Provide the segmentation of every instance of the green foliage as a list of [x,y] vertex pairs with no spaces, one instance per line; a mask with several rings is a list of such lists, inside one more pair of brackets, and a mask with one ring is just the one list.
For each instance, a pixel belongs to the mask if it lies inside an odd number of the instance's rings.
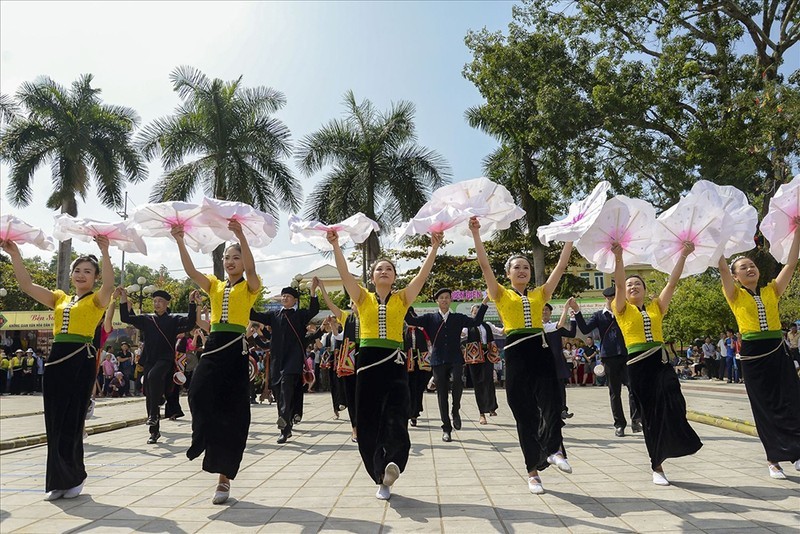
[[709,336],[716,340],[718,333],[728,328],[736,328],[736,323],[733,315],[724,297],[718,271],[711,269],[706,273],[681,280],[675,292],[667,314],[664,320],[664,332],[665,340],[679,341],[683,343],[691,343],[694,339]]
[[781,297],[779,305],[779,310],[781,323],[785,325],[795,322],[800,319],[800,277],[795,272],[795,275],[784,293]]
[[[414,120],[415,109],[412,103],[402,101],[393,105],[388,112],[379,112],[368,99],[358,103],[352,91],[347,92],[344,101],[347,115],[342,119],[335,119],[301,140],[297,154],[298,165],[304,174],[311,176],[320,171],[327,170],[309,197],[305,216],[328,223],[338,222],[360,211],[380,225],[382,231],[389,231],[400,223],[414,216],[426,201],[433,190],[448,182],[449,171],[442,157],[434,151],[417,144]],[[380,253],[380,242],[377,234],[373,232],[363,245],[366,257],[361,262],[368,266]]]
[[[4,297],[0,297],[0,310],[18,311],[47,310],[47,308],[28,296],[20,290],[9,257],[0,254],[0,287],[5,288],[8,294]],[[49,263],[38,256],[31,258],[23,259],[23,263],[30,274],[34,284],[50,289],[56,288],[56,271],[50,267]]]
[[[270,115],[285,105],[286,99],[283,94],[269,87],[246,88],[241,86],[242,77],[230,82],[209,78],[197,69],[185,66],[174,69],[170,77],[174,89],[182,100],[174,115],[157,119],[142,130],[136,141],[148,161],[160,156],[166,174],[153,190],[151,197],[152,201],[187,200],[199,186],[206,195],[214,198],[247,203],[276,217],[280,208],[295,211],[300,208],[301,190],[285,160],[291,156],[290,131],[283,123]],[[213,253],[215,275],[220,278],[224,276],[221,245]]]

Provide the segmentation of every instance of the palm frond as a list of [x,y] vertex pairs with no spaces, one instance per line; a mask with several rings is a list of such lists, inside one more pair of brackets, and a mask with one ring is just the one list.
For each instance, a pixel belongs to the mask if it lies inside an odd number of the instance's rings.
[[170,81],[172,82],[174,91],[176,91],[182,99],[190,99],[201,93],[208,91],[209,85],[209,80],[207,76],[199,70],[190,66],[183,65],[175,68],[169,75]]

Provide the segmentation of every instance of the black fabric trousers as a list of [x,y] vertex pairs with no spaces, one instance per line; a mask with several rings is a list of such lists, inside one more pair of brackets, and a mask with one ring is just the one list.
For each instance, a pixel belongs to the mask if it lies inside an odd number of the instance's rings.
[[484,363],[478,364],[467,365],[470,373],[475,394],[477,406],[480,414],[487,414],[493,411],[496,411],[498,407],[493,377],[493,364],[487,360]]
[[180,399],[181,385],[175,384],[172,378],[173,374],[168,372],[165,396],[166,402],[164,410],[164,418],[170,418],[174,417],[178,418],[185,415],[180,404]]
[[337,376],[335,369],[331,366],[330,368],[323,370],[329,374],[330,391],[333,409],[336,414],[340,411],[340,406],[347,406],[347,399],[343,380]]
[[[46,365],[43,381],[43,395],[44,413],[47,441],[47,454],[45,491],[66,490],[77,486],[87,478],[84,462],[83,430],[95,377],[95,353],[82,343],[64,342],[55,342],[52,347],[49,359],[50,365]],[[64,358],[76,351],[70,358]]]
[[[408,381],[408,373],[405,367],[405,357],[402,352],[387,348],[361,347],[357,362],[356,400],[358,431],[358,447],[365,469],[376,484],[381,483],[386,465],[391,462],[396,463],[402,473],[407,464],[411,444],[408,429],[409,396]],[[388,361],[373,365],[389,357]]]
[[800,381],[795,370],[793,360],[781,339],[768,339],[755,341],[743,340],[741,351],[742,356],[769,355],[751,360],[742,359],[740,363],[746,374],[745,386],[749,398],[759,437],[765,450],[768,462],[793,461],[800,459]]
[[459,413],[461,400],[463,389],[463,363],[457,364],[446,363],[432,366],[432,371],[436,385],[436,389],[440,416],[442,423],[441,427],[444,432],[452,432],[452,425],[450,415],[448,399],[448,394],[451,388],[451,377],[452,379],[452,397],[453,401],[452,412],[454,416]]
[[603,364],[605,368],[605,374],[607,381],[614,427],[624,429],[627,425],[621,397],[623,384],[628,390],[628,395],[630,414],[632,422],[640,422],[641,418],[640,411],[629,386],[627,367],[627,358],[623,355],[609,356],[602,359]]
[[563,445],[562,430],[564,423],[561,417],[562,405],[559,381],[556,375],[554,359],[548,347],[542,347],[542,337],[538,335],[525,340],[510,347],[517,339],[530,337],[523,334],[508,337],[505,351],[506,375],[505,389],[508,403],[516,422],[519,441],[523,454],[527,471],[542,470],[548,467],[547,457],[559,451],[563,452],[566,458],[566,451]]
[[[167,380],[171,381],[171,371],[174,366],[174,362],[167,360],[156,360],[155,362],[146,366],[145,371],[144,387],[146,398],[146,405],[148,418],[157,421],[160,419],[160,406],[161,400],[165,393],[167,386]],[[156,425],[155,429],[159,428]]]
[[[250,422],[249,381],[249,359],[246,348],[243,344],[243,335],[232,332],[212,332],[207,340],[204,353],[194,372],[189,394],[189,405],[192,417],[192,443],[186,454],[191,461],[204,452],[203,471],[222,474],[230,479],[234,479],[239,470],[248,435]],[[222,350],[217,349],[233,341],[231,345]]]
[[432,375],[432,371],[425,371],[417,368],[408,375],[410,398],[410,418],[417,419],[424,410],[423,398],[427,385],[430,380]]
[[0,369],[0,394],[5,394],[7,391],[7,370],[3,369]]
[[[665,460],[695,454],[702,446],[701,441],[686,419],[686,403],[681,391],[679,380],[671,364],[665,361],[666,357],[663,348],[643,360],[628,366],[629,387],[641,409],[643,432],[653,471]],[[627,355],[629,360],[643,353],[642,352]]]
[[302,396],[303,394],[301,376],[300,374],[282,374],[279,381],[278,388],[278,411],[279,417],[285,421],[286,425],[282,432],[283,434],[287,434],[292,430],[294,416],[299,415],[302,419]]

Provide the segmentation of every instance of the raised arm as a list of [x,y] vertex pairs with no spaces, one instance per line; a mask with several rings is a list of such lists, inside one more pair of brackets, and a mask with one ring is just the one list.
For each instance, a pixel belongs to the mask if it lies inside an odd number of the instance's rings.
[[338,240],[338,233],[335,231],[329,231],[326,236],[328,241],[332,246],[336,266],[342,280],[343,286],[355,303],[360,303],[363,297],[362,290],[357,281],[348,270],[347,263],[345,259]]
[[545,294],[545,300],[549,300],[556,288],[569,263],[570,258],[573,246],[573,242],[565,242],[559,258],[559,261],[543,286],[543,290]]
[[245,235],[239,222],[235,220],[229,220],[228,229],[233,232],[239,241],[246,279],[250,293],[257,293],[261,287],[261,282],[258,276],[253,256]]
[[469,221],[469,228],[473,236],[476,252],[478,262],[487,285],[487,292],[492,300],[496,300],[500,294],[499,285],[493,272],[479,232],[480,224],[477,217],[471,217]]
[[200,298],[200,294],[198,290],[193,290],[189,296],[189,305],[186,317],[181,316],[177,316],[177,324],[179,332],[190,332],[196,325],[196,320],[198,315],[197,310],[197,303]]
[[201,273],[195,267],[192,261],[184,241],[184,231],[182,225],[172,226],[171,234],[175,239],[178,246],[181,262],[185,272],[203,291],[208,292],[211,286],[211,282]]
[[195,322],[197,327],[207,332],[210,331],[210,319],[208,315],[208,309],[205,305],[201,308],[197,305],[196,311],[196,318]]
[[480,325],[484,322],[484,318],[486,313],[488,309],[488,294],[481,303],[475,316],[467,316],[463,326],[467,328],[472,327],[476,327]]
[[120,294],[118,287],[112,295],[111,301],[106,311],[106,312],[103,324],[103,330],[107,333],[111,333],[113,330],[113,318],[115,311],[115,299],[118,299]]
[[574,312],[574,316],[577,327],[583,334],[587,334],[593,330],[598,326],[597,315],[592,313],[588,322],[584,318],[576,299],[572,298],[568,300],[567,304]]
[[684,268],[687,257],[694,251],[694,244],[689,241],[685,241],[680,256],[670,276],[666,285],[660,294],[659,299],[659,305],[662,314],[666,314],[671,300]]
[[719,258],[718,266],[724,294],[727,300],[732,301],[735,297],[736,285],[729,266],[726,262],[724,256]]
[[412,303],[416,298],[423,287],[431,271],[436,258],[437,252],[443,238],[443,232],[436,232],[431,235],[431,247],[425,261],[417,274],[406,287],[406,298],[408,303]]
[[328,308],[334,315],[340,321],[342,314],[342,310],[331,300],[322,280],[321,280],[316,276],[312,278],[312,284],[315,283],[319,287],[322,297]]
[[109,239],[105,236],[98,235],[94,239],[100,249],[102,262],[101,286],[94,298],[97,305],[104,308],[108,306],[115,288],[115,281],[112,261],[109,252]]
[[615,258],[615,267],[614,276],[616,292],[615,291],[614,308],[614,314],[616,315],[624,312],[626,304],[625,289],[625,268],[622,256],[623,250],[621,245],[616,242],[612,244],[611,250]]
[[11,257],[15,278],[21,290],[32,298],[38,302],[51,309],[55,308],[55,297],[52,291],[37,284],[33,283],[32,278],[25,267],[17,245],[15,242],[8,240],[0,241],[0,248]]
[[789,258],[786,264],[781,270],[775,280],[775,291],[779,297],[784,293],[790,282],[798,264],[798,255],[800,252],[800,215],[794,217],[793,221],[795,225],[793,240],[789,252]]

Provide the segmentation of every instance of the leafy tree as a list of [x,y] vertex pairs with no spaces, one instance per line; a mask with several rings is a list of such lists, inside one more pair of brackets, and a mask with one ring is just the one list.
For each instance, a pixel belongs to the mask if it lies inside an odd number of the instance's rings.
[[[300,169],[308,176],[329,168],[308,199],[306,216],[326,222],[337,222],[359,211],[379,223],[383,232],[414,216],[427,200],[431,192],[448,181],[450,173],[442,157],[435,152],[417,144],[414,120],[415,107],[411,103],[402,101],[393,105],[388,112],[379,112],[368,99],[358,104],[352,91],[347,91],[344,101],[347,115],[342,119],[335,119],[302,140],[296,155]],[[378,235],[373,231],[363,246],[362,275],[366,283],[366,268],[379,256],[380,246]]]
[[722,292],[719,274],[716,270],[710,269],[705,273],[684,279],[679,283],[671,302],[669,311],[664,320],[664,331],[665,339],[675,340],[690,344],[694,339],[711,336],[714,340],[719,332],[729,327],[735,327],[735,320]]
[[[0,311],[5,310],[29,311],[38,310],[47,310],[48,308],[39,303],[20,290],[9,257],[0,254],[0,287],[5,288],[8,294],[4,297],[0,297]],[[30,258],[24,258],[23,262],[34,283],[47,288],[54,288],[56,284],[56,271],[49,267],[49,263],[38,256]]]
[[9,123],[19,115],[19,107],[12,97],[10,95],[0,94],[0,124],[5,124]]
[[[11,163],[8,190],[9,201],[16,206],[26,206],[32,201],[32,177],[39,167],[49,161],[52,169],[53,190],[46,207],[77,217],[77,199],[85,199],[93,178],[100,203],[111,208],[121,205],[123,187],[126,181],[136,182],[146,178],[146,169],[138,153],[132,145],[132,133],[139,120],[133,109],[103,104],[99,97],[100,90],[92,87],[92,75],[88,74],[80,77],[69,90],[46,77],[22,84],[16,98],[26,112],[16,117],[0,135],[0,158]],[[58,253],[58,287],[67,291],[69,284],[69,261],[71,249],[71,239],[60,243]]]
[[[285,161],[291,154],[290,131],[282,122],[270,115],[285,106],[286,99],[283,94],[269,87],[244,88],[241,84],[242,77],[230,82],[209,78],[197,69],[184,66],[175,69],[170,76],[174,89],[182,100],[174,115],[158,119],[144,128],[138,138],[138,143],[145,157],[150,160],[160,155],[166,174],[153,190],[151,201],[187,200],[200,185],[208,197],[246,203],[277,217],[279,209],[298,210],[300,206],[300,188]],[[222,261],[224,244],[213,251],[214,274],[220,278],[224,276]]]

